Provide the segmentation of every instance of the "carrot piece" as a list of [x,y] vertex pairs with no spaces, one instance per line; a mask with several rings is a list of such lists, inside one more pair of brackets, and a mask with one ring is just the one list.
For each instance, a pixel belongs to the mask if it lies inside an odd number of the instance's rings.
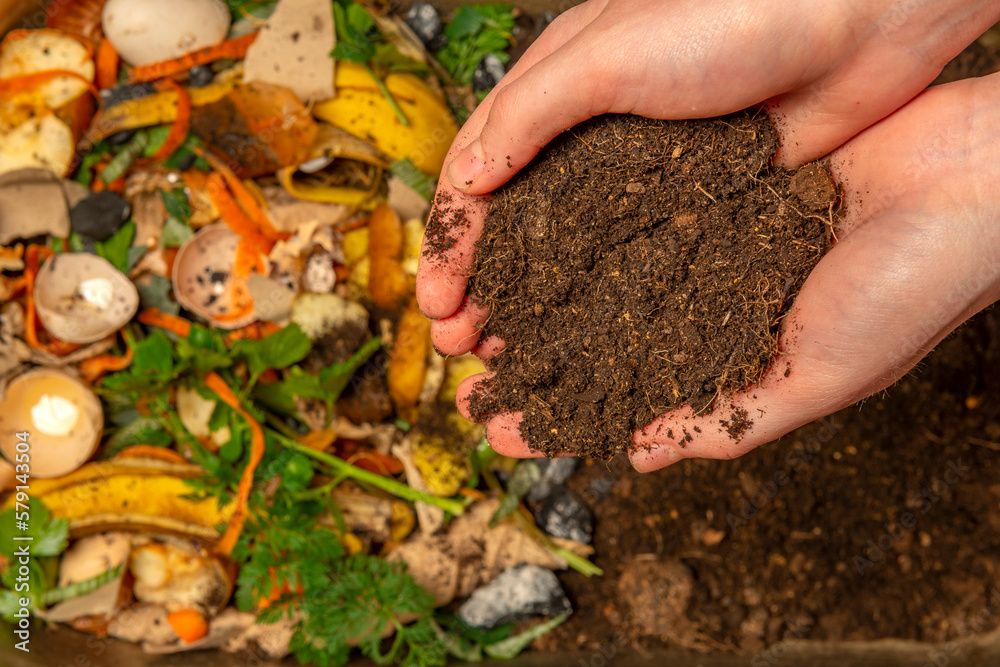
[[133,351],[131,347],[127,347],[125,354],[121,356],[113,355],[109,354],[92,357],[81,362],[78,367],[85,382],[92,383],[99,379],[107,372],[123,370],[131,364],[133,357]]
[[272,249],[274,242],[267,239],[260,232],[255,222],[239,204],[234,199],[227,186],[224,177],[217,173],[213,173],[208,177],[205,190],[224,221],[236,234],[244,238],[260,252],[266,254]]
[[182,146],[188,134],[190,126],[192,104],[190,95],[185,88],[172,80],[168,80],[169,86],[173,87],[178,96],[177,116],[164,143],[152,157],[152,161],[162,161],[167,159],[178,149]]
[[261,254],[257,251],[249,241],[242,239],[237,246],[236,257],[234,263],[234,272],[238,277],[245,278],[250,275],[251,271],[256,269],[258,273],[266,274],[267,270],[267,265]]
[[133,445],[123,449],[116,454],[113,458],[150,458],[172,463],[176,463],[185,464],[189,463],[183,456],[174,450],[163,447],[151,445]]
[[233,195],[237,203],[241,206],[263,235],[270,240],[274,241],[286,239],[289,235],[274,229],[264,211],[260,206],[256,198],[243,182],[226,163],[210,152],[199,149],[197,152],[209,162],[211,166],[219,172]]
[[221,322],[231,322],[242,318],[252,313],[255,307],[254,303],[252,299],[247,299],[235,310],[231,312],[216,315],[214,319]]
[[249,498],[252,488],[255,471],[265,453],[266,443],[262,427],[242,406],[238,398],[232,390],[218,374],[211,372],[204,377],[207,386],[225,403],[246,420],[252,432],[249,458],[238,485],[234,512],[224,533],[215,549],[217,554],[228,557],[237,544],[247,515]]
[[191,322],[181,317],[162,312],[157,308],[147,308],[139,313],[137,318],[139,322],[147,325],[154,326],[170,331],[181,337],[188,337],[191,327]]
[[304,591],[296,574],[294,590],[288,581],[279,586],[276,569],[273,567],[268,567],[271,581],[271,587],[268,595],[262,595],[258,601],[258,610],[263,610],[267,608],[281,597],[294,592],[298,595],[302,595]]
[[181,73],[195,66],[207,64],[222,59],[232,59],[236,60],[244,58],[249,47],[255,40],[257,36],[257,31],[247,35],[227,40],[215,45],[202,48],[177,58],[141,66],[133,68],[130,72],[128,82],[132,84],[150,81]]
[[51,69],[49,70],[0,79],[0,96],[5,96],[34,89],[54,78],[65,77],[76,79],[86,84],[88,90],[99,102],[101,99],[100,92],[93,82],[77,72],[64,69]]
[[245,339],[254,340],[259,340],[280,330],[282,327],[272,322],[264,321],[266,322],[256,322],[232,331],[224,337],[224,341],[227,346],[239,340]]
[[208,622],[205,616],[199,611],[195,609],[182,609],[177,611],[171,612],[167,616],[167,621],[181,640],[186,643],[190,643],[198,640],[206,636],[209,630]]
[[110,88],[115,86],[117,82],[120,59],[118,54],[110,40],[106,38],[101,41],[96,54],[96,83],[98,88],[102,90]]

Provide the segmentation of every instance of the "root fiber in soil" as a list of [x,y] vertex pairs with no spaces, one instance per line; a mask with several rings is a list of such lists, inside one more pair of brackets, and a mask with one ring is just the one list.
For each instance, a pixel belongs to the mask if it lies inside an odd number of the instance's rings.
[[[523,412],[522,434],[530,446],[547,454],[571,452],[606,460],[626,449],[634,432],[669,410],[690,404],[699,414],[717,409],[718,427],[737,441],[752,421],[718,398],[754,385],[775,361],[780,325],[802,283],[829,246],[829,235],[837,216],[837,190],[825,165],[814,163],[793,172],[770,167],[778,142],[777,132],[765,114],[744,112],[722,118],[691,121],[660,121],[625,115],[606,115],[591,120],[558,137],[535,161],[491,197],[469,285],[471,296],[492,309],[482,335],[503,338],[506,348],[487,365],[497,375],[473,397],[472,410],[480,419],[499,412]],[[673,434],[683,447],[696,433]]]

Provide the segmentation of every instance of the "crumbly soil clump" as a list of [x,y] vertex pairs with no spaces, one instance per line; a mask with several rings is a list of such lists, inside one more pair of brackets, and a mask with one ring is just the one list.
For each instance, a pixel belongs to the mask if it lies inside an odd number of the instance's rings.
[[[472,409],[479,419],[500,412],[523,411],[522,435],[531,447],[550,455],[565,451],[606,460],[628,448],[632,433],[665,412],[688,404],[701,414],[719,406],[718,428],[737,440],[753,421],[717,398],[754,385],[775,360],[779,327],[803,281],[828,248],[839,196],[826,166],[814,163],[793,172],[769,166],[779,143],[776,131],[765,114],[745,112],[717,119],[667,122],[626,115],[606,115],[591,120],[558,137],[533,163],[492,196],[468,289],[474,298],[493,309],[482,335],[503,338],[506,349],[487,364],[496,377],[473,398]],[[684,445],[698,433],[668,434]]]

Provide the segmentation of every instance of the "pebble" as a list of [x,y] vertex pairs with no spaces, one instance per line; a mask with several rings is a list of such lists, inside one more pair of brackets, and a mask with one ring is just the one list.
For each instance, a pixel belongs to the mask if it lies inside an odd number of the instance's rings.
[[138,99],[152,94],[157,91],[152,84],[145,83],[139,84],[128,84],[118,85],[100,92],[103,104],[107,108],[126,101]]
[[579,496],[562,486],[554,489],[551,495],[538,509],[535,513],[536,522],[540,528],[552,537],[568,539],[587,544],[591,543],[593,535],[593,516],[591,511]]
[[476,67],[472,80],[472,86],[475,91],[486,91],[491,89],[497,85],[506,73],[506,69],[503,63],[496,54],[490,53],[485,56]]
[[131,208],[127,201],[117,194],[109,191],[104,191],[89,196],[82,200],[71,210],[70,215],[71,228],[79,234],[95,241],[104,241],[111,237],[129,218],[131,214]]
[[536,616],[555,616],[572,613],[572,606],[554,573],[549,570],[535,565],[521,564],[505,570],[491,583],[474,591],[467,601],[461,605],[457,614],[470,626],[480,628],[491,628],[502,624],[524,620]]
[[442,22],[439,14],[433,6],[427,3],[415,3],[406,14],[404,20],[407,24],[426,46],[429,46],[442,36]]
[[188,82],[191,87],[205,87],[212,83],[214,77],[214,73],[209,66],[202,65],[198,65],[189,69],[188,74]]
[[539,459],[535,461],[543,475],[533,486],[525,498],[531,503],[536,503],[548,498],[554,488],[563,484],[570,478],[580,464],[580,459],[576,457],[563,457],[548,459]]

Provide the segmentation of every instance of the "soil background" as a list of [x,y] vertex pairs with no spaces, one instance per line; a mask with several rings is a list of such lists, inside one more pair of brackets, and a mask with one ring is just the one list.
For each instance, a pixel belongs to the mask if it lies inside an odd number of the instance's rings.
[[[569,621],[536,643],[541,650],[596,649],[608,642],[651,648],[663,646],[754,652],[787,638],[872,640],[886,636],[940,642],[1000,627],[1000,594],[1000,354],[1000,314],[995,307],[972,318],[891,390],[794,432],[735,461],[686,460],[658,473],[638,474],[620,457],[608,463],[588,462],[568,483],[595,510],[595,562],[605,570],[605,577],[587,578],[575,573],[560,575],[577,610]],[[950,64],[936,83],[1000,70],[1000,29],[995,28]]]

